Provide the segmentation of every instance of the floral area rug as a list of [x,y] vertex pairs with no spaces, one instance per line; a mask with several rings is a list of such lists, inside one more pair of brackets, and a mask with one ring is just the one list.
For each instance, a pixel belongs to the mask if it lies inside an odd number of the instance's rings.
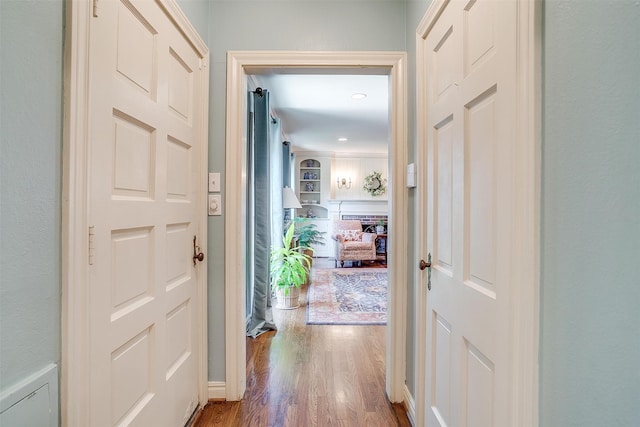
[[376,268],[363,268],[351,269],[347,268],[327,269],[321,269],[313,268],[308,293],[307,324],[336,325],[344,324],[355,325],[361,324],[372,325],[386,325],[387,301],[387,271]]

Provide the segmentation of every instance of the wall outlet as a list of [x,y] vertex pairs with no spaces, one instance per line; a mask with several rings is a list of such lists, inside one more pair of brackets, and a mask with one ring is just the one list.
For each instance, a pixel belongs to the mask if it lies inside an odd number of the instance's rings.
[[211,192],[220,192],[220,173],[209,173],[208,176],[208,191]]

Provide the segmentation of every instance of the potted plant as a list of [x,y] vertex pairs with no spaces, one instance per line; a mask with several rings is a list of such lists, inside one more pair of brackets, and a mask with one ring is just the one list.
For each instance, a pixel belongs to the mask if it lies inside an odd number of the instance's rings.
[[305,254],[310,257],[310,265],[312,265],[312,257],[313,251],[311,248],[312,245],[324,245],[325,241],[324,236],[325,232],[318,231],[315,223],[311,222],[306,218],[300,217],[296,217],[293,221],[296,226],[295,231],[295,237],[297,240],[297,244]]
[[306,282],[310,267],[310,256],[300,251],[301,245],[294,246],[293,241],[295,230],[295,224],[292,223],[283,237],[283,248],[272,247],[270,259],[271,287],[275,291],[277,300],[276,307],[278,308],[291,309],[299,307],[299,287]]
[[379,219],[376,226],[376,233],[379,234],[384,234],[385,228],[385,223],[383,219]]

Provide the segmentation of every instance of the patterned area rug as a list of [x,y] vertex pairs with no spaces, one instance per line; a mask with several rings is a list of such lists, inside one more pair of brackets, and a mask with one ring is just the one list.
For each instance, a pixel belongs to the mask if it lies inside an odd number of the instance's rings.
[[307,324],[317,324],[332,325],[347,324],[351,325],[364,324],[371,325],[375,324],[382,325],[386,324],[387,301],[387,271],[379,268],[353,268],[323,269],[313,268],[308,294]]

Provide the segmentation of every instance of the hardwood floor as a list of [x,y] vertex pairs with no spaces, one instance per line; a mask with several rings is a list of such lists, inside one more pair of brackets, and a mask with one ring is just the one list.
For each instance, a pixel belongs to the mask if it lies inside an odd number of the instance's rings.
[[226,426],[258,427],[269,426],[353,426],[382,427],[411,425],[402,405],[389,403],[385,393],[385,326],[342,326],[306,325],[306,288],[302,287],[301,296],[302,307],[295,310],[272,310],[279,330],[263,334],[256,339],[247,338],[247,390],[242,402],[210,402],[204,409],[195,423],[195,427]]

